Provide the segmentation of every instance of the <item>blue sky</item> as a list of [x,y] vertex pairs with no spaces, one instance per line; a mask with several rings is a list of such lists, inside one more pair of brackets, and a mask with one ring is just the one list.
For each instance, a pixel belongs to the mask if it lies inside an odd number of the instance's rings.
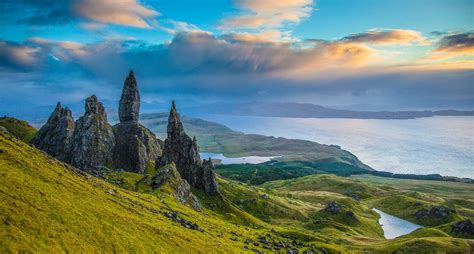
[[58,100],[74,104],[93,92],[105,100],[115,100],[128,70],[133,68],[138,76],[144,100],[150,102],[166,102],[174,98],[191,104],[229,100],[295,101],[329,105],[352,104],[390,105],[402,108],[472,108],[474,93],[472,85],[474,40],[473,27],[473,2],[468,0],[360,0],[356,1],[332,0],[207,0],[203,1],[185,0],[63,0],[8,0],[0,2],[0,98],[4,109],[14,101],[31,105],[52,105]]

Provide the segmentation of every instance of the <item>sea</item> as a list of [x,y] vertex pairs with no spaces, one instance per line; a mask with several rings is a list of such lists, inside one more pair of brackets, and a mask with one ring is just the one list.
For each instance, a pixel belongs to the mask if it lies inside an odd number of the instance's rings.
[[324,144],[331,144],[338,145],[354,154],[363,162],[377,170],[408,174],[439,174],[445,176],[465,177],[474,179],[474,117],[468,116],[441,116],[403,120],[345,119],[292,118],[276,117],[233,116],[223,115],[200,115],[201,118],[223,124],[234,130],[250,134],[258,134],[270,136],[309,140]]

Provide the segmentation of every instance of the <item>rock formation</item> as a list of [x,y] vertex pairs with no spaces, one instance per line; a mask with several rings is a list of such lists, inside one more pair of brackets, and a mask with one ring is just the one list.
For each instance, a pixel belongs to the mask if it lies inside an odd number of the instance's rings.
[[191,188],[189,184],[186,180],[182,179],[174,163],[170,163],[159,169],[155,176],[152,177],[150,184],[153,189],[162,187],[167,188],[172,191],[170,194],[176,198],[180,203],[185,204],[191,207],[196,210],[200,211],[202,210],[202,206],[196,196],[191,192]]
[[140,103],[140,97],[137,82],[131,70],[124,83],[123,90],[119,106],[119,115],[120,123],[113,127],[116,144],[113,155],[114,166],[125,170],[140,173],[144,173],[146,167],[149,161],[156,160],[161,154],[161,148],[155,135],[149,129],[138,123]]
[[71,142],[70,159],[71,164],[85,171],[97,174],[100,169],[104,167],[110,167],[112,164],[112,156],[115,143],[115,138],[112,128],[107,121],[107,116],[104,108],[95,95],[93,95],[86,99],[85,106],[85,114],[76,121],[75,128]]
[[457,236],[461,236],[474,237],[474,225],[469,218],[465,220],[456,222],[451,225],[451,233],[452,233]]
[[72,112],[67,108],[62,108],[60,103],[58,102],[56,107],[45,124],[41,128],[34,137],[31,142],[35,147],[44,151],[52,156],[64,161],[69,161],[69,155],[70,145],[75,127],[74,120],[72,116]]
[[139,117],[140,103],[140,97],[137,82],[135,78],[133,69],[129,74],[124,83],[122,95],[120,100],[119,109],[119,118],[120,122],[127,122],[129,121],[138,122]]
[[215,179],[212,162],[209,160],[201,161],[197,143],[195,138],[191,139],[185,132],[178,113],[177,112],[175,103],[173,101],[168,120],[167,135],[163,151],[163,155],[157,162],[155,167],[159,168],[169,163],[174,162],[176,165],[180,174],[189,184],[195,188],[203,190],[208,194],[213,194],[217,193],[217,183]]

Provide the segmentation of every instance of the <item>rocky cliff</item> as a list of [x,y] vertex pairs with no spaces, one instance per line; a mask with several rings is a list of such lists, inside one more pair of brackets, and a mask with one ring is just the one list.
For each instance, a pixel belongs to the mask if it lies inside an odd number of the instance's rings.
[[67,161],[70,159],[70,145],[75,127],[75,125],[71,110],[62,107],[60,103],[58,102],[56,107],[50,116],[48,120],[37,133],[31,142],[35,147],[44,151],[60,160]]
[[157,159],[161,154],[160,142],[150,130],[138,123],[140,104],[140,97],[137,82],[131,70],[124,83],[123,90],[119,106],[119,113],[120,123],[112,127],[108,124],[107,115],[103,106],[94,94],[85,101],[85,114],[75,122],[72,116],[72,112],[67,108],[62,108],[59,102],[46,123],[40,130],[31,142],[36,147],[61,160],[91,173],[100,174],[100,170],[105,167],[125,170],[139,173],[143,173],[148,163]]
[[119,115],[120,123],[113,127],[114,131],[116,144],[113,155],[114,167],[139,173],[143,173],[149,161],[155,161],[161,154],[161,148],[158,140],[154,134],[149,129],[138,123],[140,104],[140,97],[138,89],[138,85],[133,72],[131,70],[124,83],[122,94],[119,106]]
[[107,120],[107,116],[104,108],[95,95],[93,95],[86,99],[85,106],[85,114],[76,121],[75,129],[72,137],[70,155],[70,163],[75,166],[85,171],[96,173],[101,167],[110,167],[112,164],[112,157],[115,144],[115,139],[113,131]]
[[217,185],[213,168],[212,162],[208,161],[203,162],[200,158],[197,142],[195,138],[191,139],[185,132],[176,108],[175,102],[173,101],[168,120],[167,135],[163,150],[163,156],[156,162],[156,168],[159,168],[169,163],[174,162],[176,165],[181,176],[192,186],[198,189],[204,190],[207,194],[214,194],[218,192]]

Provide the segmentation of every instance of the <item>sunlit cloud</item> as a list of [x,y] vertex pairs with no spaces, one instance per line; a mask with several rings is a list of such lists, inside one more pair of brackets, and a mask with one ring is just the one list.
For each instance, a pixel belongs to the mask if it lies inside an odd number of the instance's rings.
[[362,33],[352,34],[342,39],[343,41],[364,43],[368,43],[378,45],[405,45],[414,44],[429,45],[427,38],[423,36],[420,32],[411,30],[394,29],[396,30],[373,30]]
[[263,28],[280,27],[284,22],[293,23],[299,23],[301,20],[310,16],[313,9],[313,0],[281,0],[277,1],[269,0],[236,0],[235,2],[238,7],[242,9],[242,13],[229,17],[223,19],[221,23],[221,28],[226,29],[252,29]]
[[72,7],[75,14],[81,17],[83,17],[99,23],[120,25],[137,27],[140,28],[150,28],[151,26],[152,20],[160,14],[156,11],[141,4],[135,0],[102,0],[100,1],[90,0],[75,1]]
[[238,32],[232,32],[219,37],[230,42],[237,42],[258,43],[285,43],[294,42],[299,41],[291,36],[291,32],[287,31],[283,32],[276,30],[268,30],[260,33]]
[[35,67],[39,63],[38,56],[40,49],[36,47],[32,47],[10,42],[4,41],[0,41],[0,69],[7,69],[15,71],[22,71],[31,69]]

